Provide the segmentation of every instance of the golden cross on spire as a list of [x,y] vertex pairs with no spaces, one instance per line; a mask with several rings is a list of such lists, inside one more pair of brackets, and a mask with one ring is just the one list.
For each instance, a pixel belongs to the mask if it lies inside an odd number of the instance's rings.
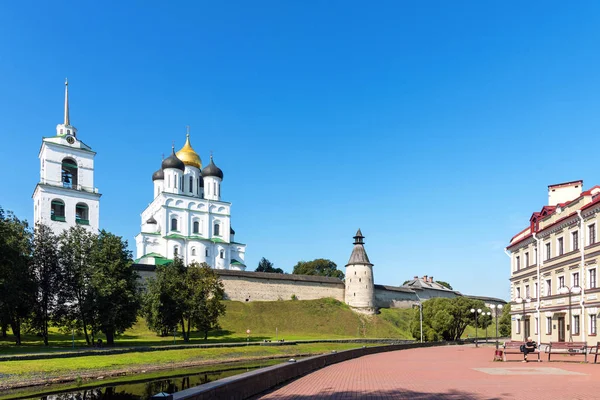
[[186,134],[189,138],[190,130],[190,126],[188,125],[186,125]]

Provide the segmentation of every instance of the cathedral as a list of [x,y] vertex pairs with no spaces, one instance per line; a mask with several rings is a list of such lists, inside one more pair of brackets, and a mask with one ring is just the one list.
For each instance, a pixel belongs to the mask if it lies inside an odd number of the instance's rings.
[[173,146],[170,156],[163,160],[160,169],[153,173],[153,200],[141,214],[141,231],[136,237],[137,257],[136,264],[163,265],[169,263],[176,257],[180,257],[186,265],[193,262],[206,263],[216,269],[244,271],[246,267],[244,263],[246,245],[235,241],[235,233],[231,225],[231,203],[221,200],[221,188],[224,176],[222,170],[215,164],[211,155],[209,164],[203,168],[201,158],[191,147],[189,131],[184,146],[176,153]]
[[99,226],[99,202],[101,195],[94,186],[94,158],[96,153],[78,137],[76,128],[70,124],[68,82],[65,81],[65,92],[64,117],[63,123],[57,125],[55,136],[43,138],[39,154],[40,164],[40,178],[33,193],[34,209],[34,222],[44,224],[50,227],[55,234],[59,234],[64,230],[74,226],[82,226],[93,232],[98,232]]

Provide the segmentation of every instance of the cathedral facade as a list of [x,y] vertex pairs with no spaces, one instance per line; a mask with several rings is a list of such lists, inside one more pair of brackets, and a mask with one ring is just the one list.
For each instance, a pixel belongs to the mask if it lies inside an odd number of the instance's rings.
[[191,146],[189,132],[185,144],[177,153],[173,148],[170,156],[162,161],[161,168],[152,174],[153,188],[153,200],[141,214],[141,231],[136,237],[137,258],[135,263],[150,265],[162,265],[170,263],[176,257],[181,257],[185,265],[195,262],[204,262],[216,269],[244,271],[246,267],[244,263],[246,245],[235,241],[235,233],[231,225],[231,203],[221,200],[221,189],[224,176],[222,170],[216,166],[211,155],[209,164],[203,168],[201,159]]
[[56,135],[43,138],[39,154],[40,164],[40,178],[33,193],[34,209],[34,222],[49,226],[55,234],[59,234],[64,230],[74,226],[82,226],[97,234],[99,227],[99,201],[101,196],[94,184],[94,160],[96,153],[77,136],[77,129],[70,124],[68,82],[65,82],[64,122],[56,126]]

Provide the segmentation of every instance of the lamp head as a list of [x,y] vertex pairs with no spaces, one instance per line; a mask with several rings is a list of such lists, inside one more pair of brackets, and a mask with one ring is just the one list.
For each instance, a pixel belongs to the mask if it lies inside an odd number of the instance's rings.
[[472,308],[470,311],[472,313],[476,312],[474,311],[476,310]]
[[482,313],[482,309],[477,309],[478,314],[479,313]]
[[500,310],[504,307],[502,306],[504,305],[500,304],[496,307]]

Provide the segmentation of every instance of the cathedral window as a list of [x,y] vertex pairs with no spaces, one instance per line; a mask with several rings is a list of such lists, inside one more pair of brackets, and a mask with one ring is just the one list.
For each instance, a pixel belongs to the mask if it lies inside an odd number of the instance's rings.
[[223,259],[224,257],[224,250],[220,250],[220,258]]
[[178,246],[174,246],[173,251],[174,257],[177,257],[179,253],[179,248]]
[[189,192],[192,193],[193,193],[193,177],[190,176],[189,179]]
[[178,180],[176,176],[174,178],[174,188],[177,189],[177,182]]
[[209,255],[209,250],[207,247],[205,250],[205,256],[208,257]]
[[193,224],[193,233],[197,234],[198,232],[199,234],[199,223],[198,221],[194,221]]
[[214,236],[220,236],[220,225],[217,223],[215,223],[214,226]]
[[51,220],[64,222],[66,221],[65,216],[65,206],[63,201],[61,200],[52,200],[51,203]]
[[178,229],[178,223],[177,218],[172,218],[171,221],[171,230],[173,231],[177,231]]
[[216,187],[216,182],[213,182],[213,194],[214,196],[217,192]]
[[63,187],[68,188],[77,188],[78,182],[78,167],[76,161],[70,158],[66,158],[62,160],[61,176],[61,180]]
[[84,203],[77,203],[75,212],[76,218],[76,223],[82,225],[89,225],[89,210],[88,206]]
[[191,250],[191,255],[194,256],[196,256],[196,250],[193,246]]
[[218,195],[220,198],[221,193],[220,195],[220,185],[217,186],[218,190]]

